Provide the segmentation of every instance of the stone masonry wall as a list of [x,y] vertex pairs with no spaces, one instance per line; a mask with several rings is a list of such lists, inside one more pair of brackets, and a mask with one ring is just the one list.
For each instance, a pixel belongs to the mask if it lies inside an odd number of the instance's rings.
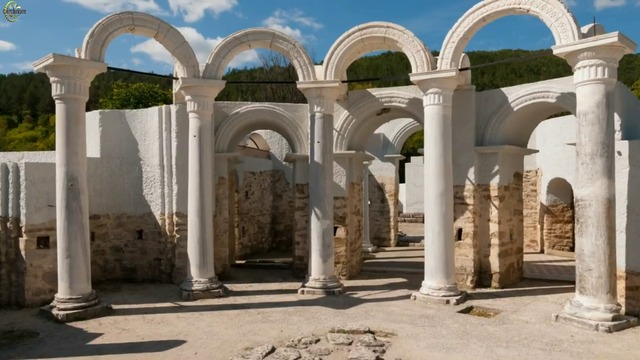
[[618,269],[617,274],[617,285],[618,301],[623,307],[623,312],[628,315],[635,316],[640,316],[640,272],[626,271],[622,269]]
[[544,215],[544,228],[543,232],[544,246],[545,250],[553,250],[570,252],[574,251],[574,209],[573,204],[567,204],[557,199],[548,203],[545,208]]
[[523,211],[524,233],[524,250],[528,252],[539,252],[542,250],[540,245],[541,237],[541,222],[542,216],[540,196],[541,170],[537,169],[535,170],[525,170],[523,177]]
[[20,247],[21,228],[19,219],[4,217],[0,217],[0,307],[11,306],[23,306],[25,302],[24,295],[24,259]]
[[465,288],[469,289],[477,286],[480,267],[479,256],[478,257],[479,246],[475,236],[477,232],[474,206],[475,188],[471,185],[454,187],[454,227],[455,249],[456,282],[460,288]]
[[293,191],[286,179],[284,172],[280,170],[273,171],[245,172],[243,181],[238,188],[238,196],[239,236],[235,248],[236,259],[242,259],[252,254],[257,254],[276,249],[281,250],[292,249],[293,241],[293,226],[294,216]]
[[307,274],[309,259],[309,184],[295,184],[294,189],[294,247],[293,270],[295,275],[303,276]]
[[480,248],[480,283],[484,286],[489,286],[495,288],[501,288],[521,280],[523,273],[523,228],[522,224],[523,216],[522,187],[522,174],[516,173],[511,184],[505,185],[479,185],[476,200],[478,207],[477,211],[479,244]]
[[369,175],[369,196],[370,206],[369,210],[370,218],[371,243],[376,246],[383,247],[392,246],[396,246],[398,241],[398,203],[399,189],[396,183],[397,179],[393,177],[379,176]]
[[334,220],[338,228],[334,237],[334,249],[335,271],[336,275],[341,279],[351,279],[358,275],[362,269],[362,253],[363,231],[362,204],[363,206],[362,190],[363,190],[361,182],[348,183],[347,197],[334,197]]
[[231,191],[234,187],[228,178],[218,177],[215,186],[215,203],[214,226],[214,262],[216,274],[220,274],[230,269],[230,245],[236,243],[231,238],[232,234],[231,230],[233,210]]

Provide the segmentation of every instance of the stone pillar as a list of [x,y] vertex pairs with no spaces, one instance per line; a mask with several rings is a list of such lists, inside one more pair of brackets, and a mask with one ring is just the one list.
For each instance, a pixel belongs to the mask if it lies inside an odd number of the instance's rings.
[[214,258],[214,230],[213,226],[215,202],[213,167],[214,169],[213,106],[215,97],[224,87],[224,81],[186,78],[181,78],[179,90],[185,98],[189,117],[189,155],[188,178],[188,230],[187,249],[189,261],[189,271],[187,277],[180,286],[183,300],[193,300],[216,297],[225,295],[225,288],[218,280],[215,273]]
[[305,275],[309,270],[309,164],[308,155],[304,154],[286,154],[285,161],[291,163],[293,167],[294,212],[294,227],[293,268],[294,275]]
[[411,80],[423,91],[424,119],[424,188],[425,238],[425,277],[419,292],[413,294],[411,299],[448,304],[458,304],[465,301],[467,294],[458,289],[455,278],[453,223],[454,219],[453,208],[452,127],[452,100],[454,91],[458,84],[458,70],[448,70],[421,74],[413,74]]
[[523,273],[524,228],[523,215],[523,188],[524,156],[533,154],[538,151],[509,145],[501,146],[480,147],[476,148],[476,183],[475,214],[477,226],[477,235],[479,262],[479,282],[484,286],[495,288],[500,288],[517,283],[522,279]]
[[370,226],[370,219],[369,208],[370,204],[369,197],[369,192],[370,174],[369,167],[371,163],[370,161],[365,161],[363,164],[363,231],[363,238],[362,249],[364,253],[373,253],[377,252],[377,247],[371,243]]
[[609,33],[554,48],[554,53],[566,59],[573,68],[577,105],[577,133],[576,140],[577,184],[575,188],[576,294],[559,315],[555,315],[554,319],[602,331],[611,332],[637,324],[637,319],[633,321],[621,315],[621,307],[617,300],[615,237],[615,223],[614,118],[612,95],[617,79],[618,62],[625,54],[635,52],[636,45],[621,33]]
[[335,275],[334,264],[334,252],[333,183],[333,116],[335,103],[343,88],[338,81],[316,81],[304,83],[299,82],[298,86],[304,93],[309,103],[310,127],[309,182],[310,206],[310,268],[307,282],[298,290],[299,294],[322,295],[337,295],[343,293],[343,286]]
[[55,54],[51,54],[34,64],[35,71],[47,73],[52,85],[52,95],[56,104],[56,197],[58,290],[52,303],[42,308],[43,313],[63,322],[92,318],[104,315],[110,307],[102,303],[92,288],[91,276],[89,206],[87,174],[85,105],[89,97],[89,90],[91,82],[96,75],[106,71],[106,64]]
[[236,193],[236,182],[234,174],[238,153],[215,153],[214,181],[215,191],[214,216],[214,261],[215,273],[219,275],[228,271],[235,262],[236,225],[235,210],[236,201],[235,197]]

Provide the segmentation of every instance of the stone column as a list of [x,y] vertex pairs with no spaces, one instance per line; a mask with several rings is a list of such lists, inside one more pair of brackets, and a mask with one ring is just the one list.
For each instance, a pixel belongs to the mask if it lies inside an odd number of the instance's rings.
[[425,277],[419,292],[413,294],[411,299],[448,304],[458,304],[466,300],[466,293],[459,290],[455,280],[453,217],[453,178],[452,155],[452,100],[454,91],[458,84],[458,70],[448,70],[421,74],[413,74],[411,80],[423,91],[424,119],[424,189],[425,237]]
[[305,83],[299,82],[298,86],[304,93],[309,103],[310,125],[309,182],[310,205],[310,269],[307,281],[299,290],[299,294],[322,295],[338,295],[343,293],[343,286],[335,275],[334,262],[333,175],[333,116],[336,100],[343,89],[338,81],[315,81]]
[[293,167],[294,214],[294,226],[293,267],[293,271],[295,275],[305,275],[309,270],[309,164],[308,155],[304,154],[286,154],[285,161],[291,163]]
[[576,158],[577,162],[577,184],[575,188],[576,294],[561,314],[554,316],[554,319],[602,331],[612,332],[638,323],[620,315],[621,307],[617,300],[616,268],[615,197],[614,117],[612,95],[617,79],[618,62],[625,54],[635,52],[636,45],[621,33],[610,33],[554,48],[554,53],[566,59],[574,70],[574,83],[576,88],[577,112]]
[[178,89],[185,98],[189,117],[189,155],[188,178],[188,216],[187,248],[189,263],[189,273],[180,286],[183,300],[193,300],[216,297],[225,295],[225,288],[218,280],[215,272],[214,259],[214,229],[213,225],[215,202],[213,167],[214,169],[213,106],[215,97],[224,87],[224,81],[186,78],[181,78]]
[[362,247],[364,253],[373,253],[377,252],[377,247],[371,243],[370,226],[370,219],[369,208],[370,204],[369,195],[369,190],[370,174],[369,167],[371,163],[370,161],[364,161],[363,164],[363,240]]
[[92,288],[91,277],[89,206],[87,174],[85,105],[89,97],[89,90],[91,82],[96,75],[106,71],[106,64],[55,54],[51,54],[33,64],[35,71],[47,73],[52,85],[52,95],[56,104],[56,200],[58,289],[53,302],[42,309],[44,313],[59,321],[65,322],[102,316],[110,307],[102,303]]

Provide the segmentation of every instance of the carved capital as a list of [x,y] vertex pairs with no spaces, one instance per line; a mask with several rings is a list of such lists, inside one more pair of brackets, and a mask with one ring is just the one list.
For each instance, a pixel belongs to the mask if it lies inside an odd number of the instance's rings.
[[86,102],[89,97],[89,88],[92,80],[100,73],[105,72],[107,68],[106,64],[57,54],[51,54],[33,63],[35,72],[45,72],[49,78],[52,85],[52,96],[57,101],[63,101],[67,99],[77,99]]
[[310,113],[314,113],[333,114],[336,101],[340,96],[346,92],[346,88],[338,81],[312,81],[308,82],[298,82],[298,87],[303,93],[307,99],[310,109]]
[[410,77],[412,82],[417,85],[423,94],[423,106],[439,105],[450,106],[452,105],[453,94],[459,83],[459,70],[452,70],[436,71],[419,74],[411,74]]
[[223,90],[226,82],[221,80],[214,80],[190,78],[180,78],[176,91],[181,93],[186,100],[188,112],[200,112],[210,114],[213,112],[213,108],[216,96]]

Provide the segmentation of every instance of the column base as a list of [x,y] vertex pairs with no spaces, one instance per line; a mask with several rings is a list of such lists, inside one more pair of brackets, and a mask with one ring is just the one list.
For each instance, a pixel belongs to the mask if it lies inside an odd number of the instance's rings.
[[181,297],[182,301],[191,301],[223,297],[228,294],[228,289],[214,277],[210,279],[185,279],[180,286],[181,292]]
[[325,296],[336,295],[340,295],[344,293],[344,288],[342,283],[340,283],[336,276],[331,276],[333,277],[310,278],[302,287],[298,289],[298,295],[318,295]]
[[55,321],[64,323],[91,319],[101,317],[107,315],[112,309],[111,305],[103,303],[99,298],[93,289],[89,295],[61,297],[56,294],[53,302],[49,305],[44,306],[39,309],[39,314],[45,317]]
[[451,305],[458,305],[464,303],[468,298],[468,293],[463,291],[457,295],[445,296],[437,296],[421,293],[423,292],[416,292],[411,295],[411,300],[421,302],[432,304]]
[[367,246],[363,246],[363,250],[362,248],[363,253],[368,254],[370,254],[378,252],[378,247],[373,245],[369,245]]
[[552,318],[554,322],[563,323],[585,329],[606,333],[611,333],[621,331],[638,325],[638,319],[634,317],[621,315],[614,321],[597,321],[581,318],[564,313],[552,314]]

